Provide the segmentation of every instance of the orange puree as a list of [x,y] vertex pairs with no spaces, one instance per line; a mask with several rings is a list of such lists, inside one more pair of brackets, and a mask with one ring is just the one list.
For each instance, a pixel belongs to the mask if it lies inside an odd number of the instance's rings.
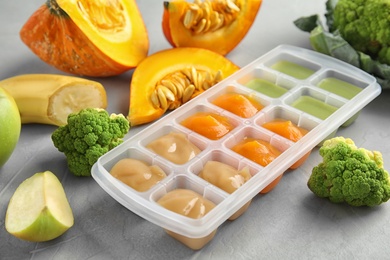
[[250,138],[247,138],[242,141],[234,146],[232,150],[261,165],[265,166],[272,162],[275,158],[282,153],[276,148],[269,143],[263,140]]
[[[211,201],[205,198],[199,194],[191,190],[185,189],[176,189],[169,192],[159,199],[157,203],[163,207],[169,210],[184,216],[195,219],[201,218],[214,208],[215,204]],[[193,238],[187,237],[177,233],[168,230],[164,230],[171,236],[184,244],[192,249],[197,250],[201,248],[206,244],[215,236],[216,230],[215,230],[208,235],[204,237],[198,238]]]
[[288,139],[295,142],[302,138],[308,131],[309,130],[299,127],[290,121],[288,120],[279,119],[275,119],[264,124],[261,126]]
[[[308,130],[307,130],[296,125],[290,121],[289,120],[279,119],[274,119],[274,120],[266,123],[261,126],[265,128],[292,141],[296,142],[301,139],[304,135],[308,133]],[[304,162],[308,157],[310,155],[311,151],[310,151],[306,154],[290,167],[290,169],[295,169],[297,168],[304,163]]]
[[213,101],[213,105],[214,104],[239,116],[244,118],[248,118],[254,115],[264,107],[263,105],[253,99],[241,94],[235,93],[227,93],[220,96]]
[[230,122],[228,118],[214,113],[204,112],[198,112],[182,121],[181,124],[186,127],[210,139],[215,140],[219,139],[231,131],[234,127]]
[[148,166],[145,162],[138,160],[130,158],[125,158],[117,162],[111,169],[110,174],[116,178],[129,186],[134,189],[141,192],[149,190],[153,186],[167,176],[166,175],[165,172],[159,167],[155,165]]
[[[232,150],[253,161],[263,166],[266,166],[273,161],[273,160],[282,153],[278,149],[270,144],[270,143],[263,140],[251,138],[246,138],[232,148]],[[265,193],[270,191],[277,185],[281,178],[282,174],[260,192]]]

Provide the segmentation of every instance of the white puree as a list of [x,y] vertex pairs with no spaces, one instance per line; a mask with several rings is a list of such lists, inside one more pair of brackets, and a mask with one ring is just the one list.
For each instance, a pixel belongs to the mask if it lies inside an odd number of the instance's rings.
[[251,175],[248,168],[245,168],[240,171],[229,165],[216,161],[208,161],[204,166],[203,170],[199,173],[199,177],[203,178],[210,183],[220,188],[229,193],[233,193],[237,189],[240,187],[247,181],[251,178]]
[[174,163],[179,164],[183,164],[187,162],[193,158],[202,151],[199,148],[189,141],[185,134],[181,133],[176,133],[172,132],[159,138],[153,141],[147,145],[147,148],[159,155]]
[[159,167],[155,165],[148,166],[145,162],[138,160],[130,158],[125,158],[117,162],[111,169],[110,174],[121,181],[129,186],[134,189],[141,192],[149,190],[153,186],[167,176],[166,175],[165,172]]

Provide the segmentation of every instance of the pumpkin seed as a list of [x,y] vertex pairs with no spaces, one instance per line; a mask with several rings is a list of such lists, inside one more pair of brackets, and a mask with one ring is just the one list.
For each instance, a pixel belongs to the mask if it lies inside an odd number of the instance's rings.
[[203,70],[198,70],[192,66],[191,67],[175,72],[166,76],[157,83],[155,90],[151,95],[151,101],[154,107],[158,108],[159,107],[165,110],[168,109],[175,109],[181,105],[209,88],[220,81],[222,78],[222,71],[217,71],[213,76],[209,71]]
[[162,91],[162,92],[166,98],[166,100],[171,101],[175,101],[175,95],[166,87],[162,85],[160,85],[159,84],[158,89]]
[[158,88],[157,91],[157,95],[160,105],[160,107],[164,110],[166,110],[168,108],[168,104],[167,99],[165,95],[161,89],[162,88]]
[[177,94],[177,90],[175,85],[169,80],[162,80],[161,82],[161,86],[163,86],[169,89],[173,94],[175,97]]
[[190,85],[185,89],[183,93],[182,102],[185,103],[191,99],[192,95],[193,94],[195,90],[195,86],[192,84]]
[[199,0],[195,0],[194,3],[190,3],[187,10],[184,15],[183,20],[183,24],[187,29],[191,30],[195,34],[199,34],[217,30],[224,26],[228,25],[234,21],[240,11],[240,9],[235,0],[223,0],[215,1],[205,0],[203,1]]
[[156,91],[153,91],[150,97],[152,104],[154,108],[159,108],[160,106],[159,98],[158,97]]

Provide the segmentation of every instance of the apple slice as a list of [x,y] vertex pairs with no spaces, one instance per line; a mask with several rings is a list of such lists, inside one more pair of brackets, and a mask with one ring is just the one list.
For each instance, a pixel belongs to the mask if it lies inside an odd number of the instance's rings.
[[7,210],[5,220],[5,227],[8,232],[18,238],[29,241],[38,242],[47,241],[56,238],[64,233],[73,225],[74,221],[73,214],[62,185],[56,176],[50,171],[36,173],[32,176],[21,183],[11,198]]

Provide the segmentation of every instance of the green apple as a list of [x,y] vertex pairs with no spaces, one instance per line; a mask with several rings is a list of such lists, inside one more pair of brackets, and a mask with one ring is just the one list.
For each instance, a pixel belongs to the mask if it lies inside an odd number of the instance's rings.
[[4,89],[0,88],[0,167],[4,165],[11,155],[14,150],[19,139],[21,128],[21,120],[18,108],[15,101],[12,96],[7,93]]
[[47,241],[58,237],[67,231],[74,223],[73,213],[62,185],[58,178],[50,171],[36,173],[32,176],[21,183],[11,198],[6,212],[5,223],[5,227],[8,232],[18,238],[29,241],[38,242]]

